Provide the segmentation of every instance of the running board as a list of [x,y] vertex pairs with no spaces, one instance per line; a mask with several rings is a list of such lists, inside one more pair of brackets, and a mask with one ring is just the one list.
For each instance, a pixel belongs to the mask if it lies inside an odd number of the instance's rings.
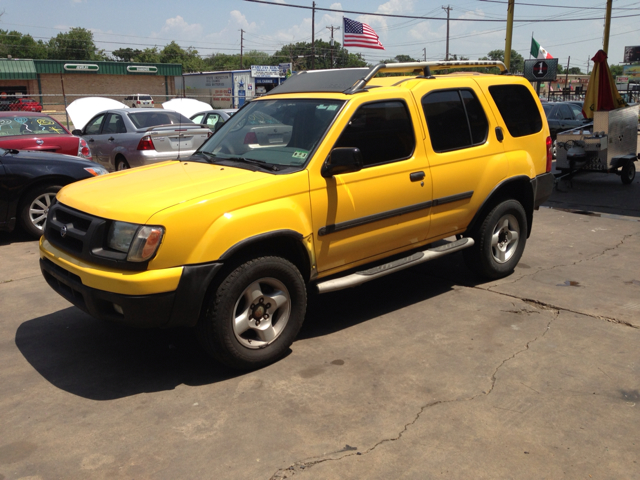
[[357,286],[364,283],[413,266],[468,248],[474,245],[474,241],[471,237],[467,237],[430,249],[425,250],[406,257],[365,270],[354,273],[346,276],[325,281],[317,284],[318,293],[326,293]]

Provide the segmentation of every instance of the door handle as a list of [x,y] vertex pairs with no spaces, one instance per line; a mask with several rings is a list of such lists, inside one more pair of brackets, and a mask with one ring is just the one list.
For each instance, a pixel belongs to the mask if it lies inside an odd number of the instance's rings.
[[90,143],[94,142],[94,140],[95,139],[91,138],[88,140]]
[[114,137],[110,137],[109,136],[108,141],[114,141],[115,140]]
[[420,172],[414,172],[410,174],[410,178],[411,182],[417,182],[423,180],[425,177],[425,173],[422,171],[418,171]]

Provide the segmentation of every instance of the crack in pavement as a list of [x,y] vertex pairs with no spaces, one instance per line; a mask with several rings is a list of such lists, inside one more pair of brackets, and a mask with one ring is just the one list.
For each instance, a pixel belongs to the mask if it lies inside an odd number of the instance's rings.
[[[401,439],[404,433],[408,431],[411,426],[415,424],[426,410],[441,404],[472,401],[479,397],[486,396],[490,394],[494,390],[497,380],[498,371],[508,362],[529,349],[530,345],[546,335],[555,319],[559,316],[560,312],[558,310],[531,302],[533,306],[540,309],[549,310],[553,311],[553,316],[547,324],[542,334],[527,342],[524,347],[502,361],[495,369],[490,378],[491,382],[490,388],[487,390],[467,398],[448,400],[440,400],[432,402],[422,406],[413,420],[405,425],[396,437],[387,438],[378,442],[366,450],[340,455],[342,452],[356,450],[348,445],[341,450],[329,454],[317,459],[297,462],[284,469],[280,469],[268,480],[284,480],[293,476],[298,472],[308,469],[318,464],[330,461],[338,461],[353,456],[367,455],[383,444],[396,441]],[[539,313],[535,311],[521,311],[518,313]],[[335,457],[331,457],[331,455],[339,455]]]
[[511,282],[503,282],[497,285],[490,286],[483,290],[499,293],[491,289],[505,285],[512,285],[518,282],[524,278],[528,278],[536,275],[542,272],[550,271],[559,267],[563,267],[574,266],[584,262],[593,260],[602,256],[608,252],[617,249],[624,244],[626,239],[635,236],[635,234],[629,234],[623,236],[621,241],[617,244],[615,246],[606,248],[601,252],[585,258],[580,259],[570,264],[562,264],[554,265],[548,268],[541,268],[529,274],[524,274]]

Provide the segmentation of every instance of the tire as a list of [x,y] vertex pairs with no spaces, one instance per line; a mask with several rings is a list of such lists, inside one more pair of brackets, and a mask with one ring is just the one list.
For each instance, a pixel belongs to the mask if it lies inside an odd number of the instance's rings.
[[521,257],[525,247],[528,231],[526,215],[525,210],[517,200],[506,200],[496,206],[484,219],[477,230],[472,236],[476,242],[474,246],[463,251],[464,260],[470,270],[483,277],[490,279],[497,279],[507,276],[513,272]]
[[621,174],[621,180],[623,184],[627,185],[632,183],[635,177],[636,172],[635,161],[629,161],[622,167]]
[[58,185],[47,185],[34,188],[26,193],[22,199],[19,208],[20,222],[23,229],[31,236],[39,239],[43,233],[48,211],[57,193],[63,187]]
[[116,163],[115,167],[116,171],[120,171],[130,169],[130,166],[127,161],[124,157],[117,157],[116,159]]
[[291,263],[283,258],[270,256],[249,260],[234,269],[205,300],[203,314],[196,327],[198,340],[206,352],[219,362],[235,369],[248,370],[260,368],[274,362],[284,356],[295,339],[304,320],[307,299],[305,283],[298,269]]

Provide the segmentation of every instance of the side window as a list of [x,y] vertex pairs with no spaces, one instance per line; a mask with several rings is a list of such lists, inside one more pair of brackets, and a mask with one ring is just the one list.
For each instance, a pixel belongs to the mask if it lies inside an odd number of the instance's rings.
[[565,104],[561,104],[563,105],[560,105],[560,115],[561,119],[566,120],[572,120],[575,118],[574,117],[571,110],[569,106]]
[[126,133],[126,128],[123,120],[121,115],[115,114],[110,114],[105,124],[103,129],[103,133],[107,134],[108,133]]
[[582,108],[578,105],[574,104],[570,104],[570,107],[572,110],[576,120],[580,120],[584,119],[584,115],[582,113]]
[[415,146],[415,139],[413,127],[410,115],[404,102],[397,100],[363,105],[356,111],[336,143],[334,147],[357,147],[362,151],[364,167],[382,164],[409,158],[414,150]]
[[217,124],[220,120],[221,122],[221,117],[217,114],[209,114],[206,120],[206,124],[209,125],[213,126]]
[[536,102],[528,89],[522,85],[496,85],[489,87],[489,91],[511,136],[514,137],[519,137],[533,134],[541,131],[543,123]]
[[100,133],[100,128],[105,115],[103,114],[95,117],[88,123],[84,130],[85,134],[90,134],[94,135]]
[[201,123],[204,116],[204,114],[199,114],[192,118],[192,120],[193,122],[198,124]]
[[488,134],[488,121],[480,103],[472,90],[460,90],[438,91],[429,93],[423,97],[422,104],[428,128],[432,146],[435,152],[443,152],[470,147],[484,143]]

